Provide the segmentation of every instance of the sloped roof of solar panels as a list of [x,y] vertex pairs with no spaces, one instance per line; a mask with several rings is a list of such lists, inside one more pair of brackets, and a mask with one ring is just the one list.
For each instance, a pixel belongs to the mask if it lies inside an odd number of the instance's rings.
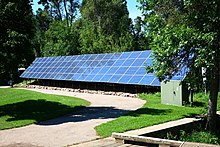
[[[100,82],[109,83],[130,84],[141,85],[160,86],[160,83],[157,77],[154,76],[153,73],[147,73],[145,69],[146,69],[146,65],[151,65],[152,61],[150,57],[152,50],[148,50],[146,51],[120,52],[121,53],[92,54],[78,55],[70,56],[48,57],[36,58],[33,62],[25,71],[20,77],[24,78],[37,79],[63,80],[70,81]],[[186,75],[179,75],[174,77],[174,78],[179,80],[183,79]]]

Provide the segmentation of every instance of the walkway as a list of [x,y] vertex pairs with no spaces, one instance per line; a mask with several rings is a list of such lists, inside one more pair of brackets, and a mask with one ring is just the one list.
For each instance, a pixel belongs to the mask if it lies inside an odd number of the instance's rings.
[[70,146],[73,147],[141,147],[141,146],[130,144],[125,144],[117,142],[116,142],[114,138],[108,137],[110,138],[106,138],[92,141],[76,145]]
[[18,147],[23,145],[24,146],[39,146],[56,147],[72,145],[80,143],[98,139],[99,138],[96,134],[94,127],[101,124],[114,119],[131,111],[141,107],[145,102],[145,101],[136,98],[132,98],[113,96],[92,94],[80,93],[68,92],[62,91],[35,89],[30,90],[51,94],[55,94],[78,97],[86,100],[91,102],[90,106],[75,113],[71,115],[62,117],[55,119],[39,123],[40,124],[34,124],[23,127],[13,129],[5,130],[0,131],[0,146],[14,146]]

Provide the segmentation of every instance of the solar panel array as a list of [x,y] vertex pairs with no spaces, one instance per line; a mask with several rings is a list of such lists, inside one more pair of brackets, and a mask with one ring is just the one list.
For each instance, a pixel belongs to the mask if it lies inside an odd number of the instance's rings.
[[[25,71],[20,77],[24,78],[35,79],[42,79],[59,80],[74,81],[97,82],[111,83],[128,84],[143,85],[160,86],[160,83],[157,77],[156,77],[151,73],[146,73],[146,65],[151,65],[152,61],[150,57],[152,51],[148,50],[149,51],[143,51],[123,52],[119,53],[97,54],[90,54],[69,56],[49,57],[36,58],[33,62]],[[178,79],[183,79],[182,75],[174,77]]]

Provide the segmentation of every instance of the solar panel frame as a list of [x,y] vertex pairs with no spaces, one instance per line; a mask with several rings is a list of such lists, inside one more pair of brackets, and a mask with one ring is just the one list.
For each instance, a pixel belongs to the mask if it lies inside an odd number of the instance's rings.
[[[95,54],[91,54],[68,56],[48,57],[44,57],[36,58],[30,66],[23,72],[21,76],[22,78],[45,79],[61,80],[76,81],[99,82],[129,84],[141,85],[160,86],[160,82],[157,77],[155,77],[153,73],[146,73],[146,65],[151,65],[152,63],[151,55],[152,51],[148,50],[146,51],[139,51],[125,52],[115,53]],[[173,76],[172,80],[183,80],[185,77],[188,69],[184,67],[180,69],[180,72]]]

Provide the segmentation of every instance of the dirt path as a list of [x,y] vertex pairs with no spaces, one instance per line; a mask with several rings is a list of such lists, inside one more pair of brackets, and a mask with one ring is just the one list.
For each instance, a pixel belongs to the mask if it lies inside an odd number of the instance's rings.
[[120,116],[125,114],[130,111],[142,107],[145,101],[135,98],[128,98],[116,96],[102,95],[93,94],[79,93],[60,91],[56,91],[36,89],[31,90],[51,94],[56,94],[70,96],[78,97],[86,100],[91,102],[90,106],[86,108],[76,112],[74,114],[47,121],[18,128],[0,131],[0,146],[28,146],[38,146],[55,147],[66,146],[75,144],[85,142],[99,138],[96,134],[94,127],[101,124],[114,119]]

